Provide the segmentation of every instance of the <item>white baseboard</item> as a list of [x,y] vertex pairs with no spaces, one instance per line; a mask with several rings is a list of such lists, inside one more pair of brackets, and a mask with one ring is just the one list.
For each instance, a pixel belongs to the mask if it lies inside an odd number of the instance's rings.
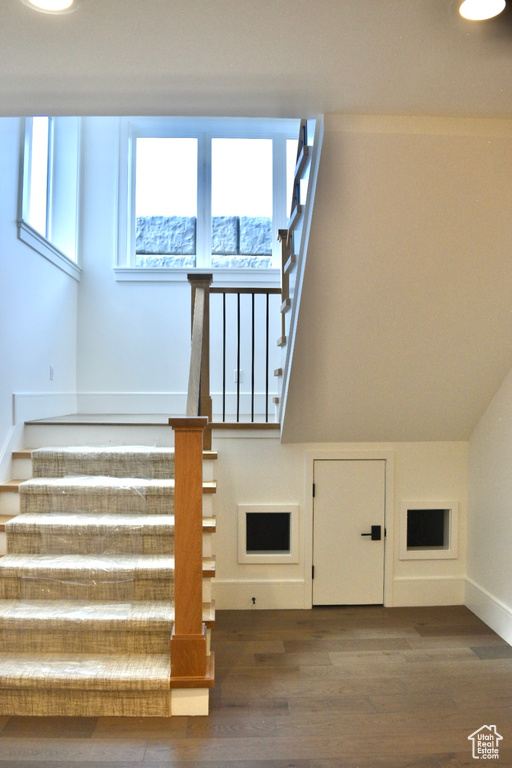
[[465,604],[469,609],[507,642],[512,646],[512,609],[495,597],[469,578],[465,579]]
[[77,396],[77,412],[85,414],[109,413],[114,414],[167,414],[172,415],[186,412],[186,393],[138,392],[133,393],[121,392],[79,392]]
[[13,398],[13,424],[15,425],[27,421],[65,415],[72,414],[77,412],[77,398],[75,393],[67,393],[63,392],[53,393],[47,393],[35,392],[33,393],[14,393]]
[[464,577],[428,577],[412,578],[402,577],[393,580],[393,607],[460,605],[464,605],[465,581]]
[[23,423],[19,423],[11,427],[5,438],[4,442],[0,450],[0,482],[3,482],[12,478],[11,472],[12,452],[21,449],[23,446]]
[[[222,610],[275,609],[302,609],[312,607],[304,605],[304,580],[226,580],[214,579],[212,583],[214,600],[217,609]],[[252,603],[254,597],[256,602]]]
[[[101,413],[129,413],[144,414],[167,413],[171,415],[186,412],[187,392],[78,392],[77,397],[77,412],[86,414]],[[250,395],[241,393],[239,406],[240,414],[246,416],[251,415],[251,400]],[[233,415],[237,413],[236,394],[227,392],[225,405],[227,414]],[[255,393],[254,410],[256,415],[263,415],[266,411],[264,394]],[[222,413],[223,407],[221,394],[212,392],[213,411],[216,415]],[[274,418],[274,406],[269,404],[269,415]]]

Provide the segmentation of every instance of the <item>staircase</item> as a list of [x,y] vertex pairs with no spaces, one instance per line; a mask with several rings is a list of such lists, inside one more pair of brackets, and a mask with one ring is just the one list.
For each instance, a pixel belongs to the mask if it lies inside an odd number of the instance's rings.
[[[22,478],[0,486],[0,513],[5,531],[7,554],[0,558],[0,715],[167,716],[178,714],[208,714],[208,687],[213,684],[213,674],[205,681],[176,681],[170,651],[175,614],[174,526],[174,450],[167,447],[125,446],[42,448],[14,455]],[[211,551],[211,535],[216,530],[210,503],[216,486],[212,479],[203,482],[203,623],[207,627],[206,648],[209,655],[209,631],[214,622],[210,580],[216,570]],[[216,456],[212,451],[204,453],[204,465],[209,467]]]

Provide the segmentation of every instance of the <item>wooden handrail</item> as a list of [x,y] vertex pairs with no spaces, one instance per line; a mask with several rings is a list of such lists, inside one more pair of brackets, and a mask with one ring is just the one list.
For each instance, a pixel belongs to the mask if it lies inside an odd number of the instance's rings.
[[[189,274],[188,278],[192,289],[192,346],[187,399],[187,416],[206,416],[210,425],[212,420],[212,400],[210,394],[210,365],[209,361],[210,349],[210,339],[209,326],[210,320],[209,297],[212,280],[212,274]],[[211,450],[211,428],[206,427],[204,438],[204,449]]]

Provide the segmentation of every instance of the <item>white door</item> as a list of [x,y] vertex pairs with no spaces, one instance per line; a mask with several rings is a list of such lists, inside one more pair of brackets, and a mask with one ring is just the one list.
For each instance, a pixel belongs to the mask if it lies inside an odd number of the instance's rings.
[[314,460],[313,587],[313,605],[325,605],[383,604],[384,588],[385,489],[385,460],[365,460]]

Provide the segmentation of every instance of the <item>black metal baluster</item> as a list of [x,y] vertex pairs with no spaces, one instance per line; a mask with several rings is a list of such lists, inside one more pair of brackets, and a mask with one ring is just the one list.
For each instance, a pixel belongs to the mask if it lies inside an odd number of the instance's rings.
[[254,422],[255,418],[254,410],[255,406],[255,294],[251,293],[252,301],[252,336],[251,359],[251,422]]
[[265,419],[267,423],[269,420],[269,407],[268,403],[269,393],[269,295],[267,292],[266,297],[266,375],[265,398]]
[[240,420],[240,330],[241,326],[240,309],[240,293],[237,293],[237,422],[241,421]]
[[222,421],[225,422],[226,420],[226,294],[224,293],[222,294],[223,302],[223,370],[222,398]]

